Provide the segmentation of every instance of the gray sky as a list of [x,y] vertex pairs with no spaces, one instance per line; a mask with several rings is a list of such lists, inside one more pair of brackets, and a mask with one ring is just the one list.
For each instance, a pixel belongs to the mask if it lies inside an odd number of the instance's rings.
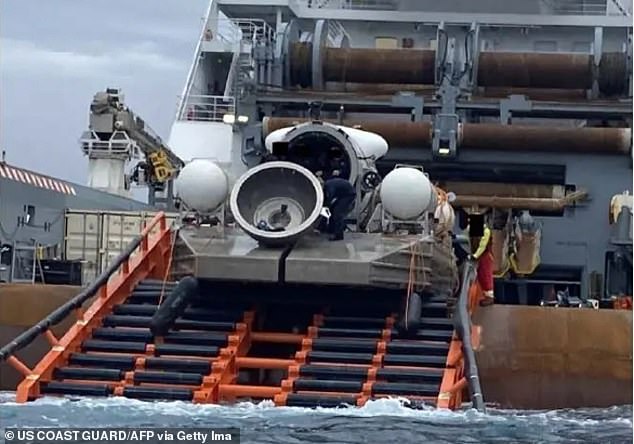
[[88,125],[89,107],[93,94],[108,87],[122,88],[128,105],[166,141],[177,105],[177,96],[181,93],[194,52],[208,0],[3,0],[0,12],[0,147],[6,151],[9,163],[83,184],[87,182],[87,160],[80,151],[78,140]]

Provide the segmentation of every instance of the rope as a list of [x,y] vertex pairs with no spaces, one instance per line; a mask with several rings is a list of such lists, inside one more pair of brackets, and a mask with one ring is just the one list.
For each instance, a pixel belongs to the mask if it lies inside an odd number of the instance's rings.
[[[415,289],[416,281],[418,280],[417,263],[416,259],[420,252],[420,245],[418,241],[410,246],[410,263],[408,277],[408,283],[406,295],[405,312],[405,329],[407,330],[409,327],[408,322],[409,302],[411,295]],[[421,254],[420,267],[423,268],[422,256]]]
[[162,287],[158,305],[157,308],[157,312],[160,307],[163,301],[167,281],[168,281],[170,269],[171,267],[173,254],[177,237],[180,228],[176,229],[173,235],[171,244],[170,248],[170,252],[167,265],[163,279]]

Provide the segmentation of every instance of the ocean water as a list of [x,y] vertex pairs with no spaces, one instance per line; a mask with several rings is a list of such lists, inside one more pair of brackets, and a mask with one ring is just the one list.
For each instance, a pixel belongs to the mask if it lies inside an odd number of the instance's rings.
[[[13,402],[12,393],[0,393],[0,429],[10,427],[239,427],[241,431],[241,443],[301,443],[363,444],[386,443],[394,444],[425,443],[570,443],[612,444],[632,443],[632,406],[617,406],[605,409],[584,409],[545,411],[501,410],[492,408],[485,414],[470,410],[456,412],[407,409],[397,398],[371,402],[362,408],[330,409],[276,408],[269,401],[256,404],[246,403],[233,406],[196,405],[180,402],[145,402],[121,398],[72,400],[60,398],[43,398],[32,403],[19,405]],[[4,433],[0,433],[0,443],[4,443]]]

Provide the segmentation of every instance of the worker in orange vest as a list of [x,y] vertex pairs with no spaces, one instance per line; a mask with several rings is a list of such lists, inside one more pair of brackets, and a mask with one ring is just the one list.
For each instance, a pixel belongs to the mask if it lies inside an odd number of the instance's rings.
[[470,233],[472,249],[477,245],[476,251],[468,257],[469,259],[477,261],[477,279],[483,293],[484,298],[481,300],[480,305],[485,306],[490,305],[494,303],[493,259],[491,248],[491,231],[485,223],[483,228],[483,232],[481,236],[474,236]]

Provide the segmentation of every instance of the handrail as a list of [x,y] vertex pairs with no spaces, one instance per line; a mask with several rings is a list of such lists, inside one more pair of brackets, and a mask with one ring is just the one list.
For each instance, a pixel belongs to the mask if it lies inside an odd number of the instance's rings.
[[201,55],[201,51],[204,38],[209,25],[210,16],[213,9],[214,3],[215,0],[209,0],[209,1],[204,18],[204,23],[201,29],[200,35],[195,50],[195,54],[192,63],[188,72],[184,88],[177,107],[176,120],[180,120],[178,118],[184,110],[186,98],[191,88],[194,78],[195,72],[198,66]]
[[45,318],[21,334],[12,341],[1,348],[0,349],[0,362],[6,361],[18,351],[28,346],[41,335],[46,333],[53,326],[57,325],[68,317],[72,311],[81,307],[87,300],[96,295],[99,290],[106,284],[114,273],[124,264],[147,237],[153,228],[159,223],[163,224],[165,220],[163,212],[159,212],[145,227],[141,234],[135,238],[127,247],[101,274],[95,281],[77,295],[55,310]]
[[469,313],[469,298],[471,285],[475,280],[476,275],[474,262],[466,259],[463,265],[461,288],[454,315],[454,326],[462,344],[462,352],[464,361],[465,375],[467,379],[467,383],[473,407],[479,411],[484,412],[485,408],[474,351],[472,346],[471,329],[471,317]]

